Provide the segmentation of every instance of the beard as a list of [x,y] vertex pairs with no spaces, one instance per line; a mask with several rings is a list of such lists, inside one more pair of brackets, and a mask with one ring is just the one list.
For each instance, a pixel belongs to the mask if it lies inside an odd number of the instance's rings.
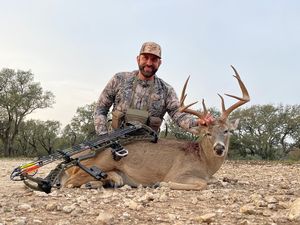
[[145,71],[145,67],[147,66],[144,65],[139,65],[139,69],[140,71],[143,75],[144,76],[147,78],[152,78],[150,77],[154,76],[158,69],[157,69],[153,66],[148,66],[149,67],[153,70],[149,71]]

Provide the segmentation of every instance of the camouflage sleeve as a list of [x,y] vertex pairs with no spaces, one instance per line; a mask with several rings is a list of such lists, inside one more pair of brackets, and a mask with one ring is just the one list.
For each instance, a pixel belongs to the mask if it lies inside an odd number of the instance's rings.
[[107,115],[109,111],[110,108],[114,102],[116,94],[117,80],[117,76],[115,75],[107,84],[103,91],[102,92],[96,104],[96,105],[94,113],[94,121],[95,129],[97,134],[102,134],[107,133]]
[[168,92],[167,99],[167,111],[169,115],[176,124],[182,128],[188,131],[192,129],[194,127],[198,126],[196,118],[189,114],[180,112],[179,109],[180,104],[177,96],[176,93],[172,87],[171,87]]

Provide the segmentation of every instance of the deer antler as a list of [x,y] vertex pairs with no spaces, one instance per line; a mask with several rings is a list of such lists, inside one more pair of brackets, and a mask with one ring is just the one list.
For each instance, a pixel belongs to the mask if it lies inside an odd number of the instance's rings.
[[184,102],[187,96],[186,91],[186,89],[190,76],[189,76],[186,81],[183,88],[181,95],[180,102],[180,106],[179,110],[180,112],[184,112],[197,116],[199,118],[203,118],[207,113],[206,107],[203,98],[202,102],[204,113],[201,113],[197,111],[188,108],[197,103],[197,102],[192,103],[186,106],[185,107]]
[[225,109],[225,107],[224,98],[219,94],[218,94],[221,99],[222,107],[222,114],[220,118],[222,120],[226,120],[231,112],[242,105],[250,101],[250,97],[248,93],[247,89],[241,79],[236,69],[231,65],[231,66],[235,73],[235,75],[233,75],[238,81],[240,87],[243,95],[243,97],[240,97],[228,94],[224,94],[226,95],[233,98],[240,100],[234,104],[227,109]]

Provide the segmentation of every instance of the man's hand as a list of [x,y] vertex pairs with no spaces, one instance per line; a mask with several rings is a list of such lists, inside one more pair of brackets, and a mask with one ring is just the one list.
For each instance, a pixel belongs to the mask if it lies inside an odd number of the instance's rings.
[[207,126],[211,124],[216,120],[214,118],[210,113],[209,111],[203,118],[199,118],[198,121],[198,125],[203,126]]

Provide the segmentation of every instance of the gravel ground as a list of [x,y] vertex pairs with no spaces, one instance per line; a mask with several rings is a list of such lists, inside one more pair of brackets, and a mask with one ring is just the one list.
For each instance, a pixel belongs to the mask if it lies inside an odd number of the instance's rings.
[[[95,190],[81,189],[68,189],[54,190],[49,194],[33,191],[24,187],[23,183],[10,181],[9,177],[13,168],[30,160],[22,160],[0,159],[0,179],[1,183],[0,196],[0,225],[14,224],[18,225],[31,224],[53,224],[57,225],[80,224],[88,225],[93,224],[157,224],[164,225],[171,224],[184,225],[188,224],[235,225],[261,225],[300,224],[300,163],[289,164],[285,163],[226,161],[216,175],[217,181],[209,185],[207,189],[202,191],[177,191],[171,190],[166,186],[154,189],[140,187],[133,189],[127,186],[117,189],[99,189]],[[39,175],[44,177],[54,165],[45,167]]]

